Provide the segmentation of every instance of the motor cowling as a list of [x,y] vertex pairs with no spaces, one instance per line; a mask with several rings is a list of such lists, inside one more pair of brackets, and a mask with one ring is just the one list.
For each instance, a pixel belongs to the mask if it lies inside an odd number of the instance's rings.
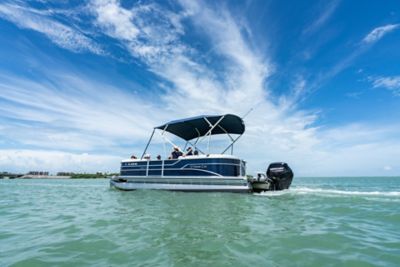
[[274,162],[276,163],[271,163],[268,168],[266,174],[271,183],[270,190],[282,190],[287,189],[290,187],[294,175],[293,172],[287,163],[281,162]]

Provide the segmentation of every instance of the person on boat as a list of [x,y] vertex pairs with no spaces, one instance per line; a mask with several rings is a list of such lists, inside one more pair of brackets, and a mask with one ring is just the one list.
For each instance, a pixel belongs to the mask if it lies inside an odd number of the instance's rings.
[[130,155],[132,156],[129,158],[133,159],[137,159],[138,158],[134,155]]
[[189,147],[188,146],[187,151],[185,155],[186,156],[192,156],[193,155],[193,151],[191,147]]
[[174,148],[171,154],[170,158],[172,159],[176,159],[183,155],[183,154],[176,145],[175,147],[174,145]]
[[157,160],[161,160],[161,155],[159,155],[155,158],[157,158]]
[[151,158],[150,154],[146,154],[144,157],[144,159],[150,160]]
[[193,153],[193,155],[198,156],[199,155],[199,151],[196,149]]

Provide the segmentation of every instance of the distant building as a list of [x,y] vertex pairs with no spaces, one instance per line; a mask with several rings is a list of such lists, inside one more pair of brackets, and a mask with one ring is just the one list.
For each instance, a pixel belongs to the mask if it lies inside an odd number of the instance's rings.
[[27,173],[27,175],[42,176],[48,176],[49,174],[49,172],[47,171],[31,171]]
[[57,176],[71,176],[75,174],[72,172],[59,172],[58,171]]

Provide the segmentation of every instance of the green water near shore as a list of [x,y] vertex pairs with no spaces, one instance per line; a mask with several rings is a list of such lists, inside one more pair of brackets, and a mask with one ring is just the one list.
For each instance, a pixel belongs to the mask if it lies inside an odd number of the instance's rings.
[[0,180],[0,266],[176,266],[399,266],[400,259],[400,178],[301,178],[295,180],[293,187],[289,191],[256,195],[221,193],[189,193],[154,191],[123,192],[109,189],[107,180]]

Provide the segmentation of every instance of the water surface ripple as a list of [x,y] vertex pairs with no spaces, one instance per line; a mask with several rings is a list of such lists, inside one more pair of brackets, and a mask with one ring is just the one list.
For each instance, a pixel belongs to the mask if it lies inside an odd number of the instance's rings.
[[289,191],[258,194],[204,193],[189,193],[154,191],[123,192],[109,189],[107,180],[0,180],[0,266],[80,266],[85,265],[108,266],[316,266],[397,266],[400,262],[400,178],[297,178]]

